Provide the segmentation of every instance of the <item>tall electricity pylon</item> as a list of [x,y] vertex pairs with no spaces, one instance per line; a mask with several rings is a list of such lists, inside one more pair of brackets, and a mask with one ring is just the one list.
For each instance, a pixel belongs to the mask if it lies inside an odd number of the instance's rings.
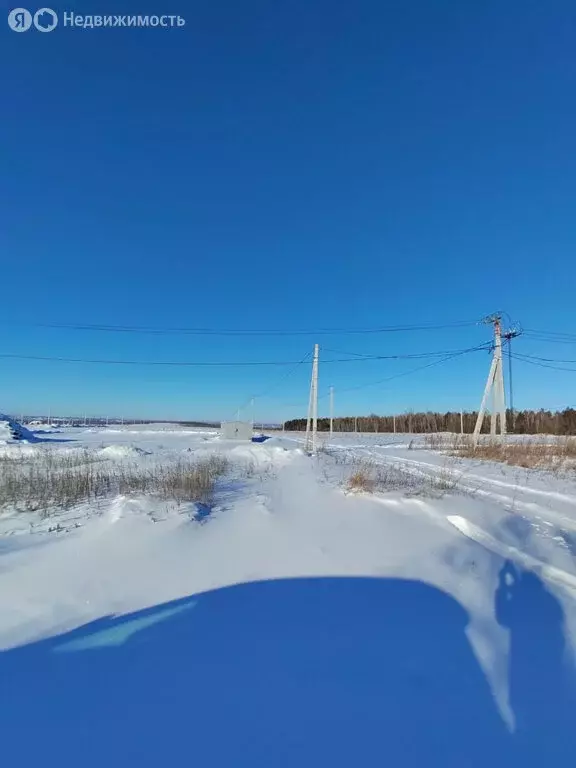
[[506,436],[506,411],[502,356],[502,338],[501,315],[495,314],[485,318],[483,322],[492,324],[494,328],[494,347],[492,361],[473,435],[473,445],[477,445],[483,422],[489,395],[492,394],[491,422],[491,435],[495,436],[497,432],[497,421],[500,421],[500,436]]
[[315,343],[312,371],[308,412],[306,431],[305,450],[309,453],[315,453],[317,441],[317,423],[318,401],[318,373],[319,351],[319,345]]

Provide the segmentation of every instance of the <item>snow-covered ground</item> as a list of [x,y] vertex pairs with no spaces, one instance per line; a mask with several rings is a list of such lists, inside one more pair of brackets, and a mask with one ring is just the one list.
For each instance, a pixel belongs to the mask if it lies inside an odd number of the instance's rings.
[[34,436],[32,432],[24,426],[15,421],[7,415],[0,413],[0,444],[21,440],[32,441],[34,440]]
[[[37,435],[38,442],[0,444],[0,456],[23,464],[46,451],[59,456],[88,454],[99,461],[150,464],[219,453],[230,458],[230,472],[220,480],[211,514],[199,520],[186,507],[155,501],[151,496],[119,497],[49,514],[0,510],[0,669],[6,684],[0,694],[0,719],[14,738],[11,765],[33,765],[33,748],[22,744],[24,723],[37,738],[40,729],[47,755],[60,764],[127,764],[191,764],[197,757],[209,765],[357,765],[406,764],[481,765],[536,761],[540,749],[557,766],[575,747],[573,677],[576,641],[576,479],[491,463],[456,459],[403,435],[340,435],[321,440],[324,448],[315,458],[304,455],[302,434],[276,434],[264,444],[223,442],[216,430],[201,431],[166,425],[57,430]],[[372,494],[346,492],[345,478],[363,461],[416,481]],[[148,735],[135,747],[132,732],[149,715],[153,731],[170,706],[170,737]],[[76,712],[80,681],[94,693]],[[88,756],[74,751],[82,738],[91,742]],[[196,724],[185,747],[181,730]],[[88,724],[96,728],[98,745],[88,733]],[[187,749],[188,763],[175,749]]]

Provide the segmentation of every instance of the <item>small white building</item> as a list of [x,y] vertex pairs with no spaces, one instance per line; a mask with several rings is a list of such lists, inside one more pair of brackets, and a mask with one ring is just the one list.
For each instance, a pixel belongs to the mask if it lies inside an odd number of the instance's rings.
[[221,435],[223,439],[233,440],[250,441],[252,440],[253,432],[253,426],[251,422],[235,421],[221,422]]

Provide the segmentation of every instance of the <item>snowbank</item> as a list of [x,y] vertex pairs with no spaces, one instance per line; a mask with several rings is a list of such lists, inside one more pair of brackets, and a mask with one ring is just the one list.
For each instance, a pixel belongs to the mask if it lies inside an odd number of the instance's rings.
[[141,456],[150,454],[151,453],[135,446],[127,445],[109,445],[97,451],[97,455],[98,455],[104,458],[121,460],[128,458],[138,458]]
[[34,435],[28,429],[6,415],[0,413],[0,442],[27,441],[33,442],[35,439]]
[[[213,436],[219,434],[219,430],[215,429],[206,429],[189,427],[189,428],[177,424],[164,423],[160,424],[153,424],[114,426],[106,427],[105,432],[109,434],[133,435],[153,435],[163,433],[194,436],[197,435],[209,435]],[[102,427],[95,428],[91,431],[105,431]]]
[[303,452],[299,449],[290,450],[277,446],[269,446],[254,444],[249,445],[241,445],[237,446],[230,451],[230,455],[231,459],[254,464],[255,466],[262,467],[275,466],[279,467],[284,466],[290,463],[298,456],[302,456]]

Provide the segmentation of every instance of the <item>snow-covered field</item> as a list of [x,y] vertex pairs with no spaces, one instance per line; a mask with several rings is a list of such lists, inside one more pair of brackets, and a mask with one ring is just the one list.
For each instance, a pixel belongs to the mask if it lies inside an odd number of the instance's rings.
[[[304,454],[302,434],[277,434],[261,445],[224,442],[215,430],[198,431],[167,424],[124,428],[43,430],[35,442],[1,442],[0,460],[22,465],[46,454],[145,467],[219,453],[230,459],[229,470],[220,480],[208,515],[197,516],[195,506],[160,501],[150,495],[118,496],[66,510],[36,511],[0,510],[0,674],[0,719],[9,735],[7,765],[33,765],[38,756],[60,765],[192,764],[197,759],[208,765],[410,765],[414,762],[443,765],[529,764],[542,756],[561,766],[576,744],[573,674],[576,642],[576,478],[451,457],[405,435],[336,435],[314,458]],[[395,480],[372,494],[347,492],[346,481],[353,469],[368,464]]]

